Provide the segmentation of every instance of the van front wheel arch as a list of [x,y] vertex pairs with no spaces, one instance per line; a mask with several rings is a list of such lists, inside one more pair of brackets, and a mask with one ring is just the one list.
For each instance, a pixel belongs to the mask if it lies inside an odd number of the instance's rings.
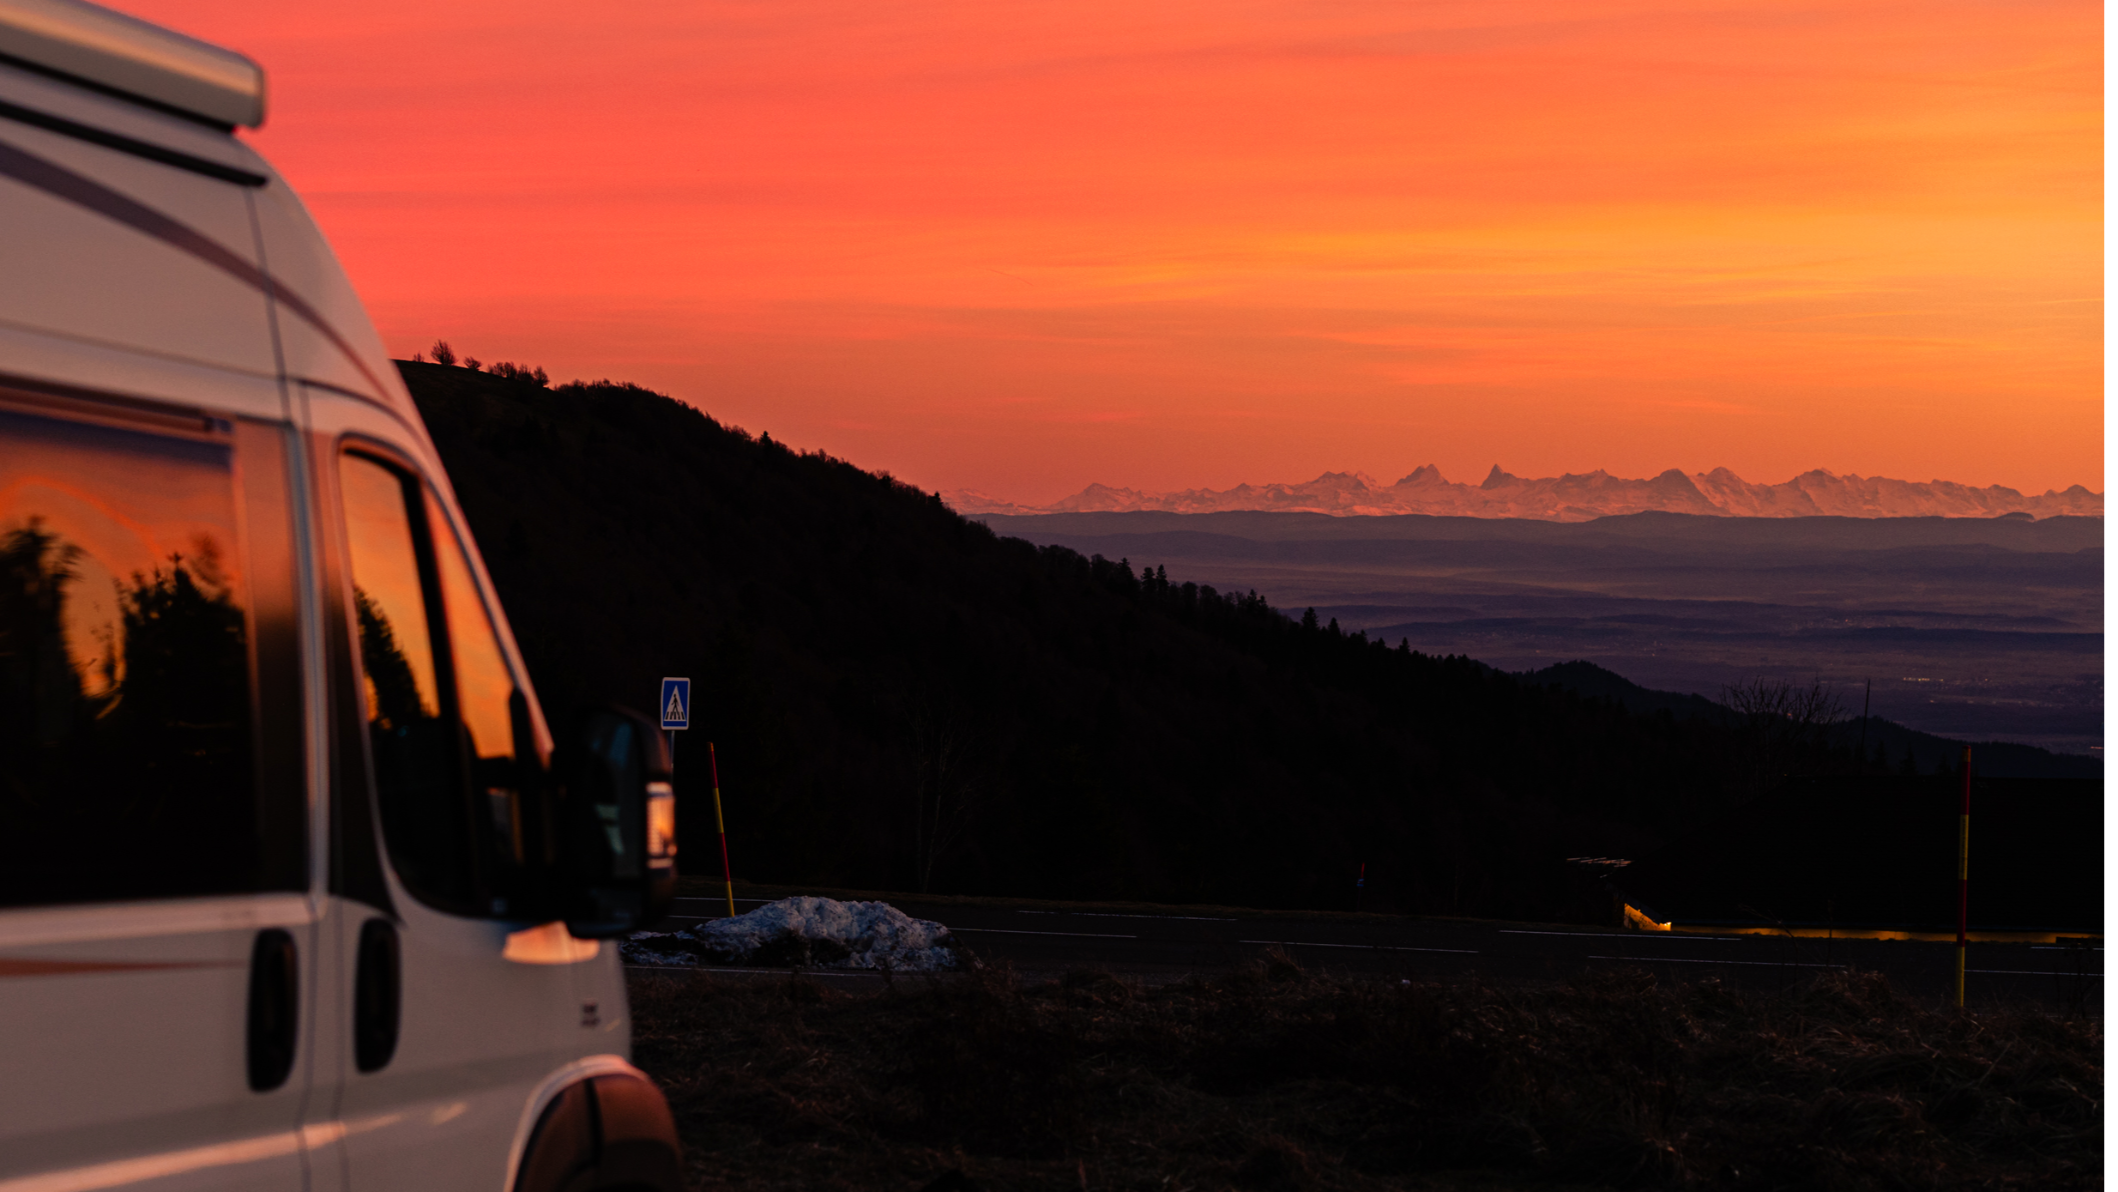
[[613,1072],[569,1085],[549,1102],[530,1137],[513,1192],[683,1192],[681,1149],[670,1110],[660,1090],[642,1076]]

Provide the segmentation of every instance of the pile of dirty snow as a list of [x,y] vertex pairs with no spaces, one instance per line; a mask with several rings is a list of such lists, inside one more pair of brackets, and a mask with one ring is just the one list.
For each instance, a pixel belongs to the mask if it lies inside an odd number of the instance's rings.
[[924,972],[954,970],[969,966],[948,929],[940,923],[914,919],[883,902],[841,902],[823,897],[799,896],[780,900],[739,916],[700,922],[674,932],[637,932],[620,946],[621,955],[626,963],[677,966],[718,965],[765,967],[819,967]]

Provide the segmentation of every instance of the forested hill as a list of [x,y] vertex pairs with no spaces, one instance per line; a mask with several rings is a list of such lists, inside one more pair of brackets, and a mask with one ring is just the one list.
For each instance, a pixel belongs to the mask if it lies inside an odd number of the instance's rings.
[[1771,782],[1777,772],[1851,765],[1822,742],[1765,745],[1736,724],[1627,712],[1615,702],[1521,681],[1466,659],[1427,657],[1284,616],[1254,594],[1222,594],[1129,566],[995,536],[928,494],[822,454],[801,454],[641,388],[605,383],[547,388],[525,373],[401,363],[481,545],[546,706],[556,718],[588,699],[651,707],[661,675],[693,676],[696,727],[679,742],[678,783],[692,871],[713,862],[704,745],[716,741],[736,873],[751,880],[1060,897],[1129,897],[1266,906],[1351,906],[1356,866],[1368,865],[1370,908],[1522,917],[1566,915],[1576,894],[1564,857],[1632,855]]

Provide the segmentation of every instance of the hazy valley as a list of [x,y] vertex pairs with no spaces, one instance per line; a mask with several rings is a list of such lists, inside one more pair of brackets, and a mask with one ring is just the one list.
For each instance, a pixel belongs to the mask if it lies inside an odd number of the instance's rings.
[[1747,518],[1649,513],[1578,523],[1450,517],[1352,517],[1260,512],[1191,515],[1141,512],[978,517],[998,532],[1152,566],[1220,587],[1257,591],[1282,608],[1316,607],[1319,617],[1430,653],[1461,653],[1509,670],[1527,671],[1578,658],[1597,663],[1645,687],[1717,697],[1727,685],[1751,676],[1832,682],[1858,714],[1863,682],[1873,679],[1873,713],[1927,732],[1970,739],[2004,739],[2072,753],[2100,752],[2102,712],[2102,522],[2100,518]]

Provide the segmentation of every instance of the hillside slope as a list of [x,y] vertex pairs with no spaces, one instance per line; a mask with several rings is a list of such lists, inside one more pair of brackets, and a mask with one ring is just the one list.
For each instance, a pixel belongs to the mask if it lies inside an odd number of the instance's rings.
[[[679,742],[678,781],[694,870],[708,865],[703,746],[717,741],[734,866],[748,879],[1005,894],[1207,900],[1256,905],[1336,905],[1349,900],[1356,866],[1368,864],[1371,902],[1409,910],[1525,916],[1568,914],[1575,895],[1563,857],[1636,854],[1761,783],[1733,726],[1634,713],[1554,687],[1525,684],[1469,660],[1427,657],[1282,616],[1253,596],[1234,597],[994,534],[902,483],[719,424],[694,409],[630,385],[541,385],[461,368],[402,364],[450,472],[547,705],[556,715],[587,699],[650,705],[660,675],[693,676],[698,729]],[[1791,763],[1812,769],[1837,764],[1821,746]]]

